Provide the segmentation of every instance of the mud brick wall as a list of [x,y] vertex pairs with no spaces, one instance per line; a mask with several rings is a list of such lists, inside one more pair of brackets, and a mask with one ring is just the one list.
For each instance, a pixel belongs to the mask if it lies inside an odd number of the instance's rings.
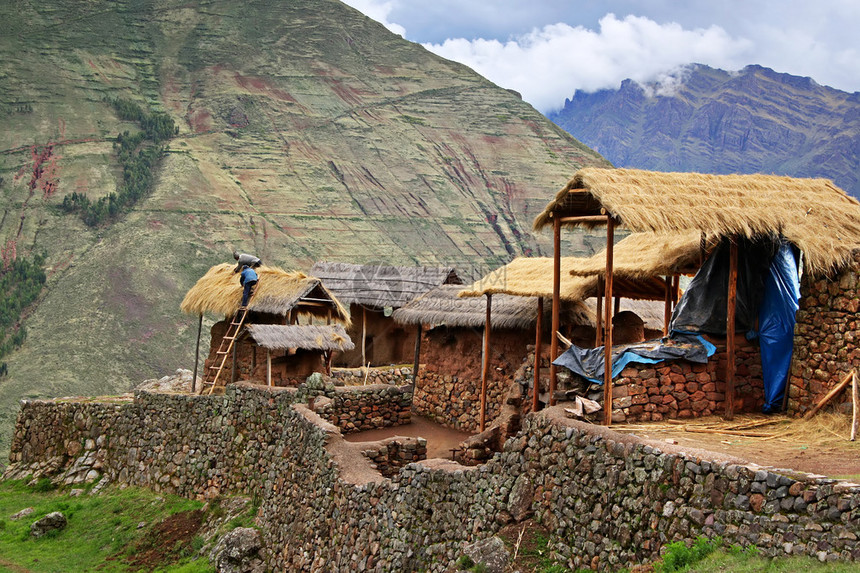
[[[717,350],[707,364],[696,364],[681,360],[649,365],[631,364],[622,371],[613,388],[613,421],[658,421],[666,419],[702,417],[725,411],[725,372],[727,357],[724,345],[718,345]],[[748,412],[759,411],[764,403],[761,361],[759,347],[740,339],[736,348],[735,412]]]
[[[795,331],[793,360],[789,381],[789,411],[797,415],[802,415],[813,407],[854,368],[860,369],[860,314],[860,290],[858,286],[858,273],[860,269],[860,251],[854,251],[851,265],[836,276],[814,280],[805,275],[801,282],[801,295]],[[832,402],[839,409],[850,411],[850,392],[844,392]]]
[[550,530],[550,553],[571,568],[613,571],[655,559],[664,544],[720,534],[730,544],[756,545],[764,555],[806,554],[822,560],[860,560],[860,486],[789,471],[733,464],[689,456],[675,446],[650,443],[603,428],[566,419],[561,406],[526,416],[522,429],[484,466],[464,467],[445,459],[408,463],[388,479],[375,469],[358,444],[347,443],[337,428],[294,400],[297,392],[232,384],[224,396],[186,396],[140,393],[126,403],[23,402],[16,429],[10,466],[4,478],[47,475],[63,482],[70,472],[97,473],[102,479],[195,497],[212,497],[222,494],[258,495],[262,503],[258,514],[267,568],[281,571],[452,571],[466,543],[494,535],[502,526],[534,517]]
[[[481,367],[482,335],[480,330],[460,328],[456,329],[437,328],[426,333],[422,342],[421,363],[427,365],[419,373],[413,405],[414,412],[447,426],[466,432],[475,432],[479,430],[482,377]],[[487,426],[497,417],[516,372],[529,353],[529,342],[533,343],[534,335],[521,330],[497,329],[491,332],[490,364],[488,373],[486,421]]]

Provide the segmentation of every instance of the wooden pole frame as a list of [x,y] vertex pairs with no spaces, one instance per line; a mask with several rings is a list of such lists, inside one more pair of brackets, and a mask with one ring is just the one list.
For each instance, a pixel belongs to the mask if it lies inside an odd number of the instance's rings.
[[543,306],[543,297],[538,297],[537,302],[536,331],[535,349],[534,372],[532,411],[534,412],[538,411],[539,407],[540,376],[541,364],[542,342],[542,328]]
[[491,333],[491,313],[492,295],[488,293],[486,296],[486,315],[485,319],[483,352],[482,371],[481,399],[480,422],[480,430],[482,433],[485,429],[486,417],[486,401],[489,367],[490,359],[489,352]]
[[737,291],[738,259],[738,246],[736,237],[730,237],[730,244],[729,272],[728,285],[727,308],[726,337],[726,345],[727,353],[726,372],[725,419],[730,420],[734,419],[734,405],[736,357],[735,346],[735,322]]
[[192,394],[196,394],[196,383],[198,371],[199,356],[200,350],[200,343],[202,327],[203,315],[202,312],[199,316],[198,328],[196,346],[195,358],[191,390]]
[[552,311],[552,325],[550,359],[550,372],[549,405],[554,407],[555,403],[555,394],[557,383],[557,366],[553,363],[558,356],[558,339],[556,334],[560,326],[560,284],[561,276],[560,241],[561,219],[556,217],[553,222],[554,233],[553,242],[553,288]]
[[607,225],[605,281],[605,328],[604,351],[604,425],[611,426],[612,418],[612,318],[613,305],[608,302],[612,300],[613,294],[614,231],[615,221],[609,217]]

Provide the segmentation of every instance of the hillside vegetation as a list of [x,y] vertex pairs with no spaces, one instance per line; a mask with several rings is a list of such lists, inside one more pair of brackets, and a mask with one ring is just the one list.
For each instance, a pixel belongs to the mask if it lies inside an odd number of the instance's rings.
[[[485,271],[517,255],[545,253],[549,238],[532,235],[530,221],[579,166],[608,164],[512,94],[462,66],[442,59],[393,34],[356,11],[334,0],[256,1],[251,2],[152,0],[116,2],[50,1],[0,4],[0,208],[0,246],[15,245],[20,256],[45,253],[46,288],[25,321],[28,335],[22,347],[7,357],[8,376],[0,381],[0,452],[5,449],[20,397],[108,394],[125,391],[138,382],[192,367],[198,318],[179,314],[183,294],[213,264],[230,260],[233,248],[256,253],[268,264],[307,270],[314,260],[454,265],[467,276]],[[145,118],[166,118],[174,122],[174,132],[154,139]],[[129,162],[143,155],[148,169],[130,174]]]
[[576,137],[600,152],[617,166],[667,171],[690,171],[710,173],[770,173],[800,177],[822,177],[832,180],[848,193],[860,198],[860,93],[848,93],[818,84],[809,78],[780,73],[752,64],[736,74],[695,64],[670,83],[643,86],[626,79],[618,90],[603,90],[593,93],[577,92],[560,111],[548,116]]

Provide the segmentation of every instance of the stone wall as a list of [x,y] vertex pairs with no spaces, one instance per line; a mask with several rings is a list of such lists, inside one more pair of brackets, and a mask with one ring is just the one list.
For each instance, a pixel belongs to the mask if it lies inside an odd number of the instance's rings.
[[71,472],[193,497],[211,497],[221,493],[254,494],[261,500],[258,520],[265,542],[267,567],[280,571],[448,571],[468,542],[495,534],[502,526],[534,518],[549,528],[551,550],[570,567],[610,571],[656,558],[665,543],[719,534],[729,543],[758,546],[763,555],[806,554],[823,559],[860,559],[860,486],[793,472],[738,465],[693,457],[672,446],[649,444],[604,428],[568,420],[559,406],[526,417],[522,431],[506,443],[503,450],[484,465],[469,468],[441,459],[408,464],[387,480],[361,451],[367,445],[346,443],[338,429],[298,402],[295,390],[231,385],[224,396],[209,397],[137,393],[132,403],[22,402],[6,477],[48,474],[64,480]]
[[345,368],[333,368],[330,377],[338,383],[350,386],[373,384],[406,385],[412,383],[412,367],[403,366],[391,368],[380,367],[367,369],[357,368],[343,369]]
[[318,398],[313,401],[313,409],[325,419],[337,426],[343,433],[348,433],[407,424],[411,421],[411,411],[412,393],[409,386],[369,385],[368,386],[330,387],[320,393],[326,400]]
[[[810,409],[851,370],[860,367],[860,321],[857,316],[860,305],[860,290],[858,286],[858,272],[860,268],[860,251],[855,251],[851,265],[837,277],[814,280],[805,275],[801,282],[801,295],[795,331],[793,360],[789,380],[789,412],[801,415]],[[850,412],[850,392],[844,392],[833,401],[836,407]]]

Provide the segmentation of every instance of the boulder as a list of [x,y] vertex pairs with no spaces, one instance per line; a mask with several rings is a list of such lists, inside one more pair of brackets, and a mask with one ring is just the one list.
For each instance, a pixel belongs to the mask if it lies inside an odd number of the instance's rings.
[[60,512],[52,512],[43,517],[32,524],[30,530],[31,536],[38,538],[54,530],[57,530],[65,528],[67,524],[67,518]]
[[262,545],[259,531],[253,528],[236,528],[223,536],[212,551],[210,555],[210,560],[218,573],[264,573],[265,567],[260,552]]
[[476,565],[483,565],[484,569],[487,573],[504,573],[507,569],[510,562],[510,555],[502,539],[496,536],[493,536],[468,545],[464,548],[464,552]]

